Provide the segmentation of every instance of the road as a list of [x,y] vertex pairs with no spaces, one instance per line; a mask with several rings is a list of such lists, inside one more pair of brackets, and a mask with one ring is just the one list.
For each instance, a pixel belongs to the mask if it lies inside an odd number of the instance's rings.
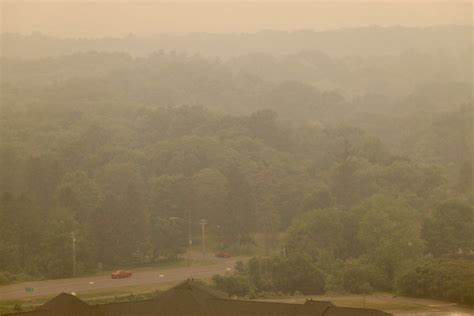
[[[229,269],[233,269],[236,262],[245,258],[236,257],[228,259],[217,259],[205,265],[198,265],[189,267],[165,268],[140,272],[135,272],[131,278],[123,279],[111,279],[110,275],[40,281],[27,282],[3,286],[0,286],[0,300],[7,300],[22,299],[44,297],[52,297],[63,292],[70,293],[75,292],[76,294],[99,291],[110,290],[118,288],[148,285],[157,285],[182,281],[189,278],[209,278],[216,274],[224,274]],[[26,292],[24,288],[33,288],[34,292]]]

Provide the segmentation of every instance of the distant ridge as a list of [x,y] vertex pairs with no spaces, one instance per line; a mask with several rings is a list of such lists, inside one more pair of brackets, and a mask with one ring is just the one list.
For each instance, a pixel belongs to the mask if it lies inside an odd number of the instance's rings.
[[327,31],[302,30],[289,32],[268,30],[254,33],[231,33],[225,34],[209,33],[163,34],[154,36],[142,37],[131,34],[123,37],[85,38],[64,38],[54,37],[38,33],[27,35],[4,33],[0,35],[0,40],[2,44],[1,57],[38,58],[62,55],[88,51],[115,52],[123,52],[136,56],[146,56],[159,50],[226,58],[257,52],[271,53],[277,55],[289,54],[307,50],[320,50],[334,56],[361,55],[377,55],[398,54],[405,51],[434,52],[455,52],[464,51],[469,48],[472,38],[473,26],[443,26],[418,28],[397,26],[391,27],[383,27],[374,26],[361,28],[349,28]]

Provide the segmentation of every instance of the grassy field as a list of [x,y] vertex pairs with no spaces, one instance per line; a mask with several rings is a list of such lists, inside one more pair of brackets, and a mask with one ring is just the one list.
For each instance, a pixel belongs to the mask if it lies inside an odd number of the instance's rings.
[[425,313],[429,315],[441,313],[453,313],[453,315],[474,315],[474,311],[468,307],[435,300],[422,299],[406,297],[400,297],[387,293],[381,293],[377,294],[364,296],[360,295],[328,295],[305,297],[292,297],[269,299],[264,300],[268,301],[294,303],[303,303],[310,298],[317,300],[325,300],[330,301],[337,306],[365,308],[369,308],[381,310],[397,315]]
[[268,301],[294,303],[304,303],[306,299],[325,300],[329,301],[338,306],[364,308],[362,307],[383,310],[392,313],[408,312],[412,313],[419,312],[423,312],[427,311],[426,306],[418,304],[401,301],[397,302],[387,298],[392,296],[386,295],[368,295],[364,297],[356,295],[326,295],[324,296],[296,297],[269,299],[264,301]]

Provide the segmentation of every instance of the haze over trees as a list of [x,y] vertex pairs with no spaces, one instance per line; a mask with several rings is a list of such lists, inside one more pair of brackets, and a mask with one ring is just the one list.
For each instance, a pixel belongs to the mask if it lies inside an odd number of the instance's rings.
[[292,31],[262,30],[257,32],[213,33],[202,32],[194,30],[192,33],[176,34],[172,32],[145,36],[131,33],[125,36],[106,36],[100,37],[94,36],[74,38],[55,37],[37,31],[30,34],[2,33],[0,38],[4,44],[0,53],[4,57],[14,57],[29,58],[48,57],[87,51],[125,52],[137,57],[145,57],[152,53],[160,50],[184,52],[212,57],[230,58],[253,53],[270,53],[277,56],[298,53],[310,50],[321,50],[333,56],[364,56],[400,54],[409,51],[416,51],[420,53],[447,52],[454,53],[468,49],[470,45],[468,40],[472,33],[472,26],[462,25],[446,26],[408,27],[393,26],[389,27],[380,27],[375,25],[368,27],[346,28],[334,30],[316,31],[305,29]]
[[[236,274],[214,278],[218,286],[238,295],[254,295],[266,291],[293,293],[396,291],[415,296],[437,297],[472,304],[474,300],[472,253],[474,249],[473,143],[472,52],[467,42],[456,41],[471,30],[460,26],[417,30],[398,28],[365,29],[323,33],[262,33],[240,36],[241,51],[235,51],[225,43],[234,43],[236,35],[204,35],[197,55],[183,44],[196,34],[177,39],[176,48],[161,40],[158,52],[152,39],[88,40],[59,39],[42,36],[2,35],[12,48],[2,50],[0,164],[0,283],[17,279],[71,277],[71,233],[75,233],[79,274],[91,272],[101,267],[110,268],[176,259],[186,251],[189,228],[194,239],[198,238],[200,218],[208,219],[209,235],[217,248],[237,254],[253,252],[262,238],[266,256],[238,266]],[[407,45],[393,49],[368,35],[381,33],[406,39]],[[252,43],[265,43],[260,37],[276,41],[276,52],[259,52]],[[142,51],[121,52],[134,40],[144,42]],[[358,46],[347,39],[347,32],[365,40]],[[321,43],[320,50],[307,50],[314,42]],[[443,45],[438,45],[429,39],[438,38]],[[336,38],[332,45],[323,38]],[[30,47],[43,47],[33,53]]]

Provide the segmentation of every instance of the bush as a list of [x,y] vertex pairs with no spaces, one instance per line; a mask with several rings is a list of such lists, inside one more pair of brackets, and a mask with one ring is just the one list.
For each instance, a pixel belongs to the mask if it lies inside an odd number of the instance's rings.
[[16,276],[15,275],[8,272],[0,272],[0,285],[4,285],[12,283],[17,280]]
[[248,295],[251,291],[252,287],[247,276],[237,274],[233,275],[227,275],[223,276],[219,275],[214,275],[212,279],[217,289],[218,289],[227,293],[231,296],[235,295],[242,297]]
[[333,290],[340,292],[344,292],[358,294],[369,294],[376,290],[386,290],[389,286],[388,281],[382,270],[364,258],[359,258],[346,261],[341,269],[334,277],[333,286]]
[[233,275],[220,276],[218,275],[212,277],[216,287],[232,295],[245,296],[245,295],[255,297],[264,292],[279,292],[287,294],[291,294],[298,292],[305,294],[318,294],[323,293],[325,284],[323,275],[317,267],[308,260],[300,256],[295,256],[291,258],[275,257],[268,259],[263,259],[253,258],[246,264],[239,264]]
[[272,268],[272,277],[274,284],[274,291],[280,291],[287,294],[291,294],[297,291],[306,295],[313,294],[320,294],[324,292],[325,282],[321,271],[307,259],[301,256],[295,256],[288,259],[275,257],[271,262]]
[[447,300],[465,304],[474,305],[474,262],[467,260],[426,259],[414,265],[398,277],[396,281],[396,288],[401,294],[418,297],[427,297]]

